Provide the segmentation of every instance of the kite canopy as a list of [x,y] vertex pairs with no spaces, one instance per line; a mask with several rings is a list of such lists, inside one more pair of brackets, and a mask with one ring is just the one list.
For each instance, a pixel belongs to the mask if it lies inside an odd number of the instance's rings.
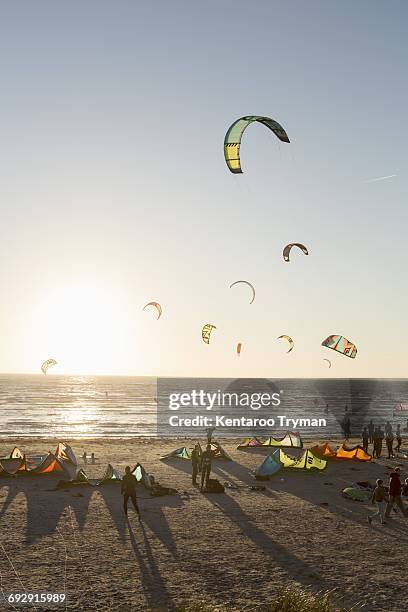
[[304,451],[301,457],[297,458],[291,457],[284,452],[281,447],[272,453],[276,459],[282,463],[284,468],[310,470],[314,469],[319,470],[324,470],[327,465],[327,461],[318,457],[309,449]]
[[191,460],[191,453],[185,446],[177,449],[166,455],[162,457],[161,456],[161,460],[171,459],[174,458],[187,460]]
[[242,343],[238,343],[237,346],[237,347],[236,351],[238,356],[240,355],[242,346]]
[[263,462],[255,471],[255,478],[258,480],[267,480],[271,478],[275,474],[281,470],[283,466],[282,465],[278,458],[276,458],[273,454],[267,456]]
[[299,248],[305,255],[309,255],[308,250],[305,245],[304,245],[300,243],[290,243],[284,247],[283,253],[283,257],[286,262],[290,262],[290,255],[291,249],[295,246]]
[[310,449],[316,456],[334,459],[347,460],[370,461],[373,457],[365,452],[361,446],[357,445],[353,447],[347,447],[343,444],[336,450],[333,449],[328,442],[327,442],[311,447]]
[[353,459],[361,461],[371,461],[372,457],[370,454],[366,453],[366,451],[359,445],[349,448],[342,444],[336,453],[336,459]]
[[331,335],[322,342],[322,346],[329,348],[338,352],[346,356],[351,358],[355,358],[357,354],[357,347],[346,338],[340,335]]
[[300,434],[297,432],[289,432],[281,439],[275,439],[271,437],[265,440],[262,444],[262,446],[289,447],[302,448],[303,444]]
[[251,123],[256,122],[263,124],[268,128],[283,142],[289,143],[290,142],[287,134],[283,127],[271,118],[260,116],[244,116],[233,123],[228,130],[225,136],[224,143],[224,154],[227,165],[230,171],[235,174],[242,173],[240,158],[240,148],[242,135],[245,130]]
[[147,307],[151,306],[157,309],[157,320],[161,317],[162,313],[162,309],[161,305],[157,302],[153,301],[151,301],[144,306],[143,309],[144,311]]
[[202,329],[202,337],[203,341],[207,344],[209,344],[210,340],[211,333],[213,329],[217,329],[215,328],[217,327],[211,324],[205,324]]
[[248,448],[252,448],[261,447],[262,443],[255,437],[253,438],[249,438],[245,439],[242,443],[237,446],[237,449]]
[[255,298],[255,289],[253,285],[248,281],[244,280],[239,280],[234,282],[230,285],[230,289],[231,288],[236,285],[242,283],[247,285],[251,288],[252,292],[252,299],[250,300],[250,304],[252,304],[254,302]]
[[46,375],[49,368],[58,364],[56,360],[51,358],[43,362],[42,366],[41,364],[41,369],[44,375]]
[[282,335],[277,338],[278,339],[283,339],[287,340],[289,344],[289,348],[287,352],[287,353],[291,352],[294,347],[294,343],[292,338],[290,336],[286,335]]

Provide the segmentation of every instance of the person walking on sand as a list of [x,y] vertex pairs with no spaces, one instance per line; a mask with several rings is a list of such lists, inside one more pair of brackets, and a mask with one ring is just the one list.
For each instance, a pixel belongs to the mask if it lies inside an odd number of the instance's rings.
[[400,451],[401,446],[402,442],[401,425],[397,423],[396,434],[397,445],[395,449],[398,454]]
[[200,470],[201,456],[201,451],[200,446],[199,444],[195,444],[194,448],[191,454],[192,466],[192,481],[193,485],[197,485],[197,475]]
[[211,473],[212,463],[212,455],[211,446],[212,445],[208,444],[205,451],[202,455],[201,466],[201,491],[207,487],[209,478]]
[[379,516],[381,524],[386,524],[385,520],[386,500],[386,491],[382,479],[376,479],[376,486],[373,492],[371,503],[377,505],[377,511],[372,515],[367,516],[367,520],[370,526],[374,517]]
[[128,503],[129,497],[138,515],[139,521],[141,521],[141,517],[137,501],[136,492],[136,487],[137,481],[135,477],[131,472],[130,466],[126,466],[125,470],[125,474],[122,479],[121,492],[123,496],[123,505],[124,513],[127,517],[128,511]]
[[401,511],[404,517],[407,517],[407,512],[403,504],[401,497],[401,488],[402,490],[400,479],[400,468],[397,467],[390,475],[389,488],[389,500],[386,509],[385,517],[387,520],[390,516],[391,511],[395,503]]
[[367,454],[368,452],[369,434],[367,428],[368,427],[364,427],[362,433],[362,445],[363,449]]
[[375,429],[373,421],[371,419],[368,425],[369,443],[373,444],[374,440],[374,431]]

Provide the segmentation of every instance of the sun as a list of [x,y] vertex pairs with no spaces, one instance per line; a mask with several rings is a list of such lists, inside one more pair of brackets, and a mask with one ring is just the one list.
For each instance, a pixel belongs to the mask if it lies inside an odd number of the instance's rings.
[[117,373],[127,363],[127,348],[129,340],[129,318],[126,302],[118,300],[117,294],[112,293],[103,288],[92,286],[85,284],[60,288],[50,292],[34,313],[33,318],[33,353],[39,361],[51,357],[57,359],[58,365],[53,369],[53,373],[96,374]]

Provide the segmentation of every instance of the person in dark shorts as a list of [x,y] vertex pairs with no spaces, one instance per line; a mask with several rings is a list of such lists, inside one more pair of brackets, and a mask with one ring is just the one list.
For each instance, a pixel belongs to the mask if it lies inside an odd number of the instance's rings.
[[136,489],[137,481],[135,477],[131,472],[131,468],[127,465],[125,469],[125,474],[122,480],[121,491],[123,495],[123,505],[124,513],[127,517],[128,511],[128,502],[130,498],[137,513],[140,521],[141,517],[137,501],[136,493]]
[[192,481],[193,485],[197,485],[197,480],[196,482],[198,472],[200,471],[201,463],[201,449],[199,444],[196,444],[191,454],[192,464]]
[[362,446],[365,452],[368,453],[369,434],[367,428],[368,427],[364,427],[362,433]]
[[207,486],[208,482],[211,472],[213,455],[211,450],[211,446],[212,445],[208,444],[205,451],[202,455],[201,464],[201,492]]

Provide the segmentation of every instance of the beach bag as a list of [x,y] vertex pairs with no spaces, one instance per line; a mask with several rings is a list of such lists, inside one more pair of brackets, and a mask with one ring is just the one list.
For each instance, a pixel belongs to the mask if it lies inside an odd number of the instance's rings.
[[224,493],[225,491],[225,487],[216,479],[209,479],[206,488],[206,492],[211,493]]

